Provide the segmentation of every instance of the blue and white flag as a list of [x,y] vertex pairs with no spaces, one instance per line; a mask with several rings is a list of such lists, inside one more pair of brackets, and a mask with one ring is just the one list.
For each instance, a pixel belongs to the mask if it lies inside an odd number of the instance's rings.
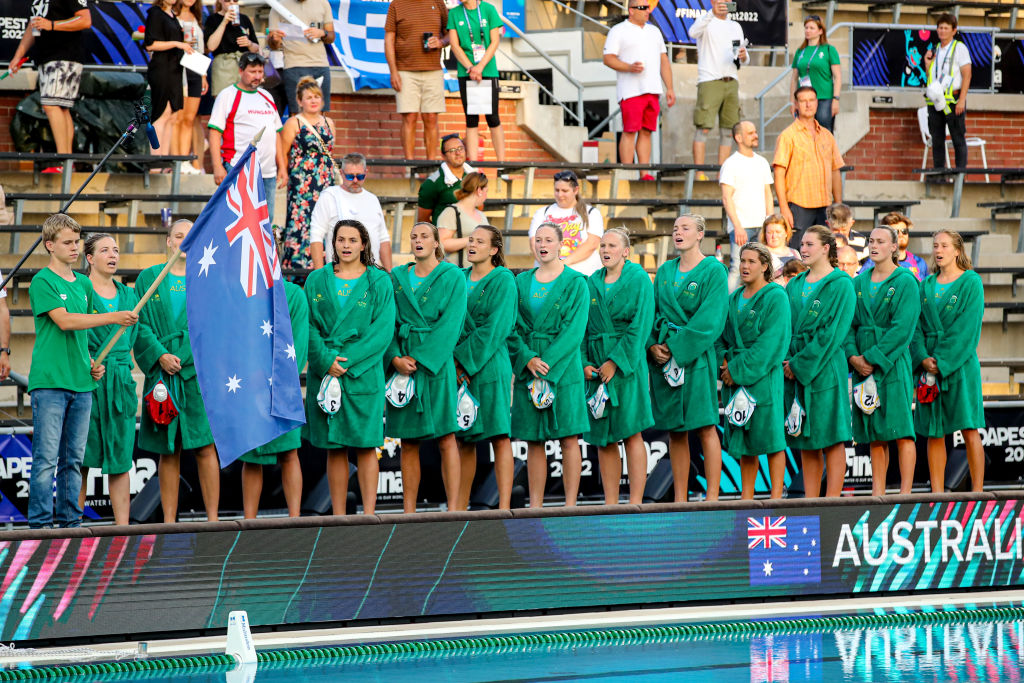
[[197,375],[211,429],[222,466],[305,423],[293,337],[278,255],[269,226],[269,216],[256,148],[251,144],[217,189],[180,247],[187,254],[186,301],[190,336]]
[[390,73],[384,51],[384,27],[387,13],[390,4],[388,0],[329,0],[336,20],[334,24],[336,36],[334,46],[339,60],[352,79],[354,89],[375,88],[390,88]]

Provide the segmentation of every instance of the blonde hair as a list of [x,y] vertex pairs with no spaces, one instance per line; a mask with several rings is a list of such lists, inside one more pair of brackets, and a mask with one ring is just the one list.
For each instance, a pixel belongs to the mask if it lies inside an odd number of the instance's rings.
[[624,226],[618,226],[616,227],[612,227],[605,231],[605,235],[612,234],[618,235],[622,241],[625,248],[628,249],[631,247],[631,241],[628,229]]
[[297,82],[295,96],[297,103],[301,101],[303,95],[306,91],[310,91],[323,98],[323,91],[312,76],[304,76]]
[[41,238],[44,243],[54,241],[60,232],[65,229],[68,229],[79,235],[81,234],[81,226],[72,218],[66,214],[61,213],[57,213],[48,217],[44,222],[42,227]]
[[414,224],[413,229],[421,225],[425,225],[429,227],[435,240],[437,246],[435,247],[434,254],[439,262],[444,260],[445,256],[445,252],[440,239],[438,228],[433,223],[426,221],[419,221]]
[[[973,270],[973,265],[971,259],[966,253],[964,239],[957,231],[946,229],[942,229],[935,232],[933,236],[933,240],[941,234],[945,234],[950,237],[954,247],[957,251],[955,262],[958,268],[964,271]],[[933,270],[938,271],[938,267],[933,258]]]
[[787,245],[792,238],[793,231],[782,215],[776,213],[766,217],[759,232],[759,236],[758,241],[766,245],[767,243],[766,233],[767,229],[770,225],[781,225],[785,232],[785,241]]

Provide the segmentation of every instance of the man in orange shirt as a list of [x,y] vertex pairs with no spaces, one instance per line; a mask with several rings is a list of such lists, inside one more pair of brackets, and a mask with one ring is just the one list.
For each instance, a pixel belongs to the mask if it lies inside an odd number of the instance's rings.
[[826,208],[835,203],[843,202],[840,169],[844,163],[833,135],[816,121],[817,96],[812,87],[805,86],[796,89],[797,119],[780,134],[773,163],[776,192],[781,213],[793,231],[791,246],[798,249],[802,231],[812,225],[826,225]]

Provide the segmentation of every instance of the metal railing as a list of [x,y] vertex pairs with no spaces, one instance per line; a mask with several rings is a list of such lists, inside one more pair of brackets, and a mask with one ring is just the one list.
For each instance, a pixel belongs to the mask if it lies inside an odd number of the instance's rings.
[[506,51],[499,49],[505,57],[525,75],[538,84],[541,88],[554,102],[560,106],[576,120],[578,125],[584,125],[584,117],[583,96],[584,88],[583,84],[572,76],[566,68],[562,66],[525,33],[505,17],[499,14],[506,27],[533,49],[537,56],[543,59],[575,88],[577,94],[576,111],[574,112],[555,96],[553,92],[543,85],[524,68]]
[[588,15],[579,9],[573,8],[566,3],[559,0],[549,0],[554,4],[565,9],[576,16],[576,28],[582,28],[582,21],[586,20],[597,26],[599,30],[606,33],[610,30],[608,26]]

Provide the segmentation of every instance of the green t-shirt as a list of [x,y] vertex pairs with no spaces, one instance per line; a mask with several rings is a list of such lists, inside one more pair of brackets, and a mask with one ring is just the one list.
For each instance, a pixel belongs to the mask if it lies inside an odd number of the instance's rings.
[[878,282],[872,281],[870,282],[869,293],[869,297],[873,300],[876,296],[879,290],[881,285],[883,284],[884,280]]
[[170,286],[170,297],[173,313],[176,319],[180,318],[186,304],[186,277],[172,274],[168,274],[167,278]]
[[418,276],[415,272],[415,268],[410,268],[408,273],[409,277],[411,290],[415,293],[417,289],[421,286],[423,282],[426,278]]
[[102,312],[117,312],[119,304],[119,293],[115,293],[115,296],[111,298],[105,298],[94,292],[94,305],[97,301],[100,305],[96,308],[102,308]]
[[473,293],[476,287],[480,281],[475,281],[470,278],[467,278],[467,296]]
[[341,303],[343,304],[353,289],[355,284],[358,282],[359,278],[349,279],[342,278],[338,276],[335,276],[338,288],[337,293]]
[[429,209],[431,213],[431,222],[436,225],[440,214],[446,207],[455,203],[456,199],[454,193],[461,188],[461,178],[451,185],[447,185],[445,181],[445,175],[440,167],[424,180],[419,189],[417,203],[420,208]]
[[937,301],[942,299],[945,293],[948,288],[952,283],[939,283],[936,279],[935,286],[935,298]]
[[834,85],[831,69],[832,65],[840,65],[839,56],[835,46],[830,44],[826,45],[809,46],[797,51],[791,67],[797,71],[798,83],[803,79],[809,77],[811,86],[815,91],[819,100],[833,99],[834,95]]
[[607,301],[608,296],[609,297],[611,292],[619,280],[610,283],[608,282],[604,282],[604,296]]
[[741,293],[737,300],[737,312],[741,313],[753,297],[747,297]]
[[[503,23],[495,7],[489,3],[481,1],[476,9],[470,11],[462,5],[449,10],[447,29],[457,31],[460,45],[470,60],[474,62],[472,44],[482,45],[485,50],[490,44],[490,33],[492,29],[502,27]],[[498,78],[499,74],[496,63],[496,59],[492,58],[484,68],[483,78]],[[458,78],[467,77],[469,71],[459,62],[458,67]]]
[[673,284],[675,290],[681,289],[686,283],[688,279],[689,271],[679,271],[677,267],[675,272],[675,276]]
[[530,300],[529,302],[531,310],[534,314],[538,313],[548,293],[551,283],[542,283],[538,281],[535,274],[531,280],[530,289]]
[[824,278],[812,283],[805,279],[803,284],[802,297],[802,307],[805,309],[813,299],[816,291],[819,287],[824,279]]
[[77,392],[90,392],[97,386],[90,374],[90,358],[88,348],[88,330],[63,331],[48,315],[50,311],[62,308],[72,314],[88,314],[92,305],[93,290],[87,275],[75,273],[75,282],[68,282],[48,268],[44,268],[33,277],[29,290],[30,302],[35,324],[35,340],[32,356],[28,390],[41,389],[59,389]]

